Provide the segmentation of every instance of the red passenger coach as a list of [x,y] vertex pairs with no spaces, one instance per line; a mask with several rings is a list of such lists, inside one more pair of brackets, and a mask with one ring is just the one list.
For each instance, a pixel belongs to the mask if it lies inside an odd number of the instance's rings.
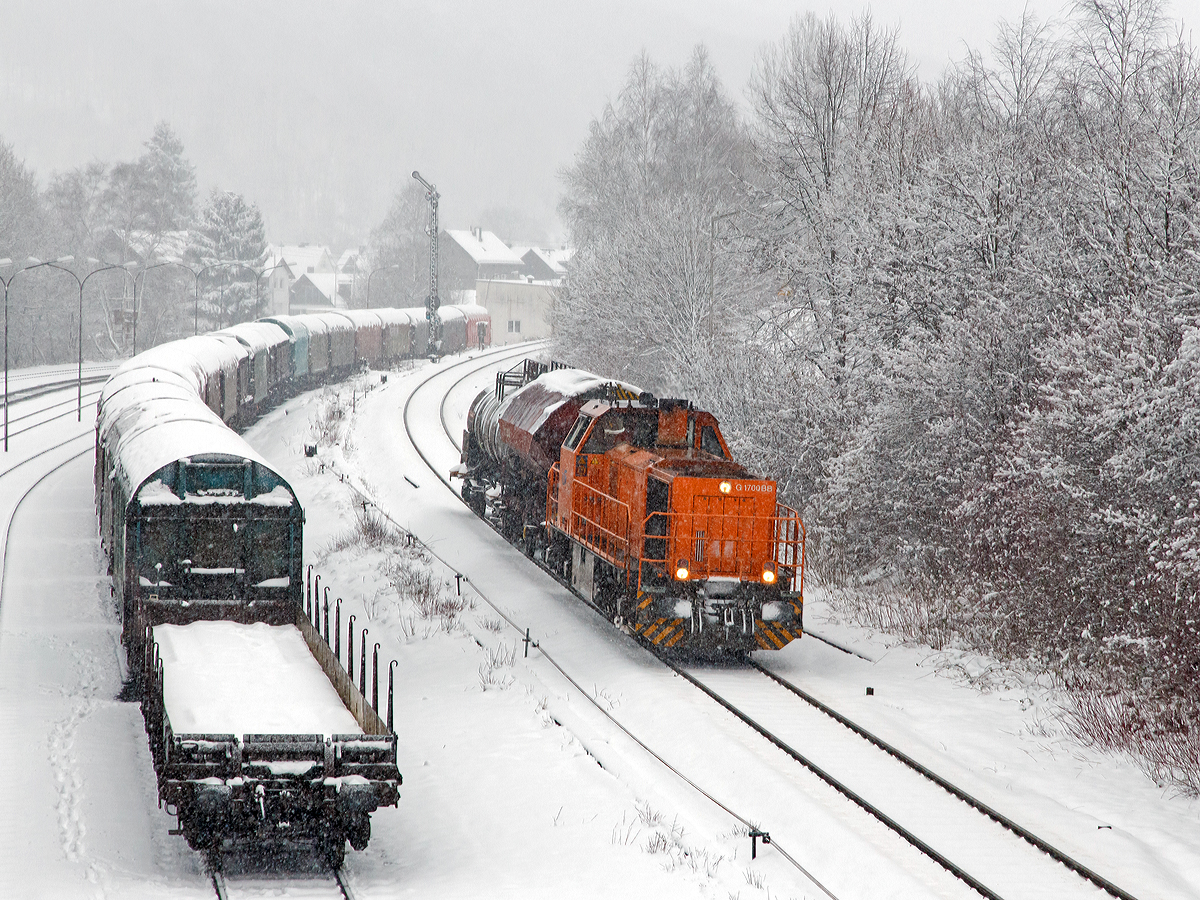
[[528,362],[498,377],[496,390],[479,395],[469,413],[462,461],[453,474],[464,478],[463,499],[477,512],[494,520],[504,533],[569,581],[576,590],[620,625],[661,647],[705,653],[742,653],[755,649],[778,649],[801,635],[805,528],[796,511],[777,503],[775,482],[754,475],[733,460],[715,417],[681,400],[659,400],[628,385],[611,383],[585,372]]

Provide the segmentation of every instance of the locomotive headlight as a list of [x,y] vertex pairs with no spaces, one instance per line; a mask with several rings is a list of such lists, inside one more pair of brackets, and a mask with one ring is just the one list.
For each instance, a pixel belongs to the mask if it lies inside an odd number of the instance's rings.
[[719,483],[719,491],[723,494],[727,494],[731,493],[732,489],[732,483],[726,480],[724,480]]
[[677,565],[675,576],[677,580],[686,580],[689,576],[689,571],[688,562],[685,560],[680,560]]
[[773,565],[769,563],[763,566],[762,581],[766,584],[773,584],[776,580],[776,573]]

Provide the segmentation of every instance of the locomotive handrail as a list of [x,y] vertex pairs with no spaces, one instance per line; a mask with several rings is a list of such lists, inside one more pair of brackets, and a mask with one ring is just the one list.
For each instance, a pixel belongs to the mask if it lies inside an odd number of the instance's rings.
[[[655,511],[643,518],[641,525],[645,543],[655,539],[662,540],[668,549],[672,541],[680,542],[678,521],[716,519],[726,523],[732,521],[738,523],[735,536],[721,535],[716,543],[736,545],[721,555],[739,561],[744,554],[739,552],[742,546],[772,543],[774,548],[761,556],[760,561],[773,561],[781,572],[789,572],[787,585],[781,582],[780,587],[786,589],[796,589],[798,580],[802,592],[803,579],[805,536],[804,524],[796,511],[778,504],[775,516],[764,516],[751,513],[743,514]],[[740,537],[745,533],[754,534],[754,529],[745,527],[745,522],[762,523],[770,522],[773,536],[771,540],[758,537]],[[670,554],[663,557],[646,556],[644,546],[638,561],[667,567]],[[647,526],[655,517],[667,520],[667,528],[663,534],[652,534]],[[688,559],[701,574],[709,569],[698,554],[692,554],[689,549]],[[752,563],[755,559],[752,548],[748,558]],[[742,576],[752,574],[748,571],[735,573]]]
[[[583,544],[597,553],[619,560],[628,556],[630,547],[629,528],[631,520],[628,504],[584,482],[575,481],[572,486],[573,491],[582,489],[582,499],[590,508],[583,512],[579,511],[574,498],[569,512],[572,526],[569,533]],[[595,515],[607,520],[605,513],[616,510],[618,526],[624,522],[624,535],[591,517]],[[580,524],[588,526],[585,530],[575,528]]]

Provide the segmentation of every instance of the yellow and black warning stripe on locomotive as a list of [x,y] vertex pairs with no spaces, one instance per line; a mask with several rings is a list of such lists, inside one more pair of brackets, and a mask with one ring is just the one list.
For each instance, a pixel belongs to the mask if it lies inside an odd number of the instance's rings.
[[771,650],[780,649],[784,646],[800,636],[801,632],[799,628],[793,629],[786,628],[776,623],[765,621],[761,619],[755,619],[755,640],[761,648]]
[[609,402],[618,401],[639,401],[641,395],[624,385],[617,383],[612,382],[604,384],[603,388],[604,392],[603,399]]
[[657,646],[672,647],[685,637],[688,631],[689,620],[681,618],[660,618],[654,621],[643,623],[636,623],[631,626],[633,631]]

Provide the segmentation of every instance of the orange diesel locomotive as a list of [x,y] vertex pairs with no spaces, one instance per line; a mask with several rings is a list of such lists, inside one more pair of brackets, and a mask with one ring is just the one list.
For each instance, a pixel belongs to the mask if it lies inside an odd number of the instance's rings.
[[756,649],[777,649],[801,635],[805,528],[796,512],[777,503],[775,482],[755,476],[732,459],[715,417],[682,400],[659,400],[628,385],[610,382],[580,370],[528,361],[497,377],[496,389],[480,393],[469,410],[461,463],[452,474],[465,480],[461,494],[469,506],[571,583],[575,590],[619,624],[661,648],[704,654],[737,654]]

